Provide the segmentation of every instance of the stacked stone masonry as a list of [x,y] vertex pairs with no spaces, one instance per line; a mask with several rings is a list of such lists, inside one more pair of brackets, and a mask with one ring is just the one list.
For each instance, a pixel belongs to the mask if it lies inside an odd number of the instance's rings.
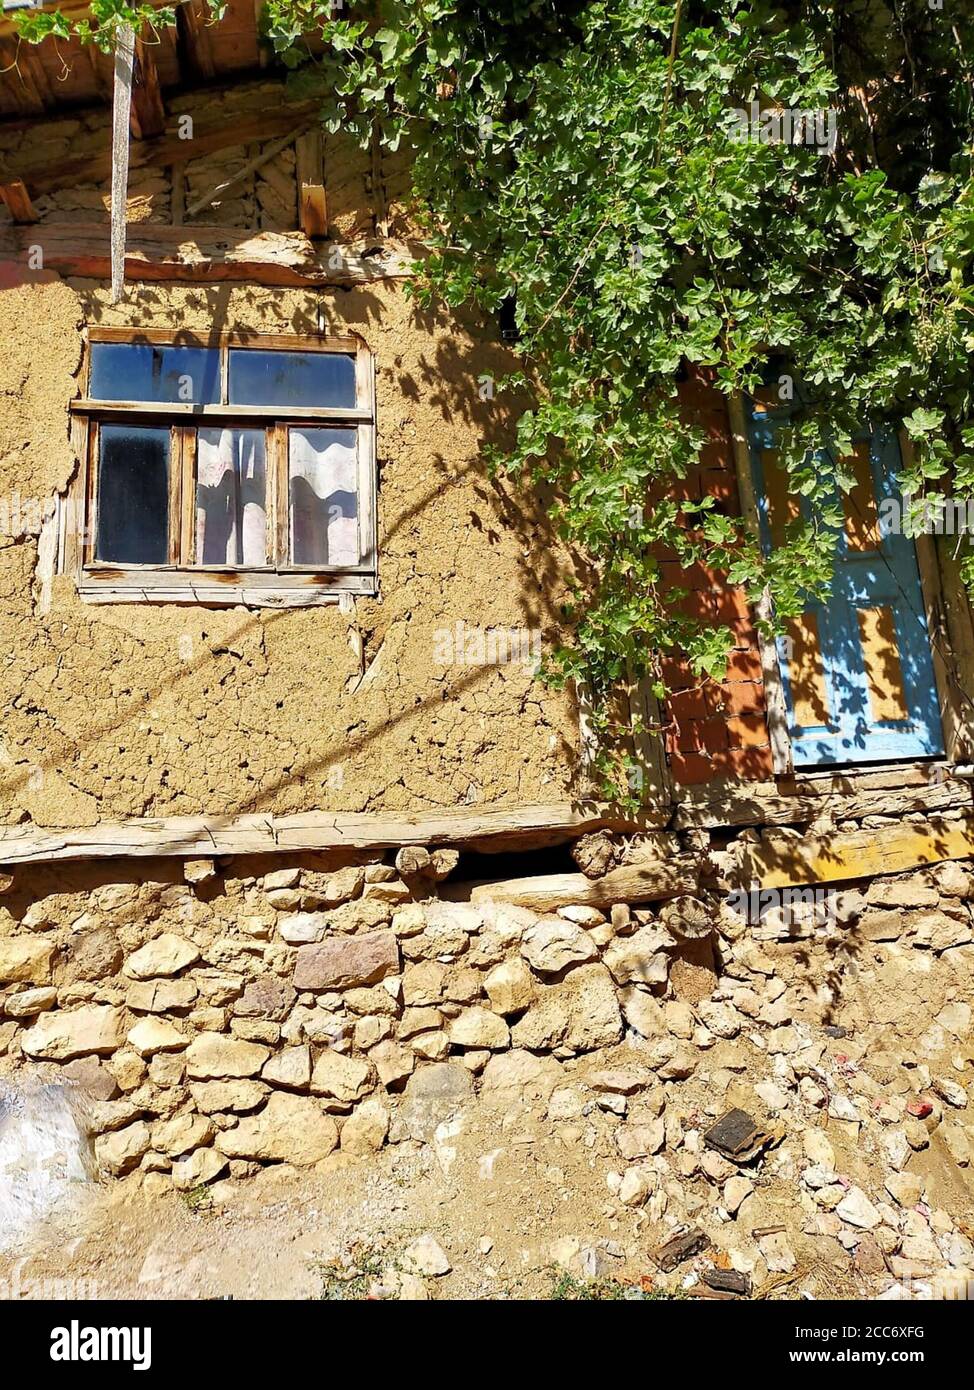
[[[127,1178],[151,1193],[246,1177],[266,1165],[327,1166],[421,1137],[430,1104],[479,1094],[484,1101],[536,1083],[556,1097],[564,1086],[587,1086],[614,1124],[621,1155],[631,1162],[652,1153],[664,1101],[679,1101],[691,1077],[719,1112],[738,1075],[757,1058],[771,1069],[760,1095],[770,1114],[845,1104],[840,1121],[875,1119],[873,1098],[833,1075],[829,1037],[869,1039],[871,1057],[913,1057],[893,1064],[881,1119],[891,1133],[910,1126],[910,1100],[933,1094],[941,1137],[958,1166],[968,1166],[974,1142],[964,1082],[971,1060],[974,871],[958,862],[819,891],[817,900],[749,922],[711,873],[697,893],[647,907],[617,903],[603,911],[569,903],[545,914],[500,902],[470,903],[452,880],[456,851],[411,849],[384,856],[348,853],[280,859],[32,867],[15,873],[0,906],[0,1075],[36,1076],[72,1082],[94,1138],[94,1159],[103,1177]],[[592,1068],[621,1044],[638,1063],[628,1099],[592,1077]]]

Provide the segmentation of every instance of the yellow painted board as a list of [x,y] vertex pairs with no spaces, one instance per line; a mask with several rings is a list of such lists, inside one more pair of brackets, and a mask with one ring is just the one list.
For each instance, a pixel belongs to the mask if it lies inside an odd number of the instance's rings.
[[968,815],[962,821],[932,819],[924,823],[910,823],[877,829],[810,837],[803,840],[764,841],[748,849],[742,877],[746,885],[774,888],[892,874],[943,861],[974,857],[974,816]]

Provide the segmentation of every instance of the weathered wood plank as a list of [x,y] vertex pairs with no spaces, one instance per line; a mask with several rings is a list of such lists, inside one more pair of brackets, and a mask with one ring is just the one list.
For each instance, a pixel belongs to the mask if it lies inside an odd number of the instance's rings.
[[56,104],[48,75],[33,46],[22,42],[16,37],[0,44],[0,69],[8,75],[5,79],[9,87],[16,95],[19,109],[34,115],[42,115]]
[[[223,281],[285,286],[367,284],[386,279],[409,278],[416,255],[404,242],[370,241],[313,244],[302,231],[252,233],[230,228],[133,223],[128,225],[125,261],[125,278],[143,281]],[[80,278],[108,279],[110,275],[110,239],[107,225],[79,224],[41,224],[42,230],[11,226],[0,241],[0,258],[26,261],[29,246],[42,245],[45,269]]]
[[758,844],[747,846],[742,863],[742,884],[771,888],[865,878],[875,875],[892,874],[948,860],[974,857],[974,814],[956,820],[932,817],[928,821],[886,825],[881,828],[798,838],[766,838]]
[[133,138],[142,140],[162,135],[166,125],[166,116],[158,72],[150,47],[140,39],[136,41],[130,120],[130,127]]
[[179,5],[176,12],[177,26],[177,47],[181,70],[192,79],[205,81],[210,80],[215,76],[217,69],[213,51],[210,29],[203,7],[196,8],[192,0],[187,2]]
[[840,775],[814,784],[791,782],[727,785],[720,794],[682,789],[674,821],[675,829],[806,823],[827,814],[838,820],[855,819],[877,814],[896,815],[970,807],[974,799],[969,781],[948,774],[934,778],[922,770],[901,769],[894,772],[851,777]]
[[619,867],[596,879],[590,879],[580,873],[567,873],[482,883],[469,888],[469,900],[474,903],[493,901],[526,907],[543,913],[567,904],[607,908],[618,902],[633,903],[657,901],[696,891],[699,878],[699,862],[686,856],[657,861],[644,861]]
[[[327,850],[336,848],[383,849],[408,845],[460,845],[488,851],[556,844],[602,828],[633,832],[644,827],[644,821],[630,821],[604,806],[577,807],[565,802],[506,808],[467,808],[417,813],[346,813],[308,812],[279,817],[264,815],[176,817],[132,820],[67,829],[18,825],[0,828],[0,863],[11,865],[33,862],[138,857],[187,857]],[[583,874],[566,876],[588,883]]]

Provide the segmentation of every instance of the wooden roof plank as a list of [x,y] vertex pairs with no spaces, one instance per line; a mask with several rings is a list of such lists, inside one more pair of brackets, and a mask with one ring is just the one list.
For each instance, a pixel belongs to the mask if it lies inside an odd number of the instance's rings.
[[133,138],[141,140],[157,137],[164,133],[166,124],[166,113],[162,98],[159,76],[151,48],[141,40],[136,40],[130,125]]
[[207,23],[203,9],[191,0],[177,8],[177,40],[181,69],[190,78],[207,81],[215,77],[217,70],[210,27]]

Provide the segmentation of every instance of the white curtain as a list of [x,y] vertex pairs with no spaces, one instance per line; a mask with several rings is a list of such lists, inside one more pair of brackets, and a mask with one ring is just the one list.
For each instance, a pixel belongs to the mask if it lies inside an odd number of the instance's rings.
[[263,566],[267,563],[266,473],[264,435],[263,430],[199,429],[197,439],[197,538],[196,561],[201,564]]
[[355,430],[346,429],[303,429],[291,428],[289,454],[291,557],[294,564],[358,564],[359,557],[356,440]]

